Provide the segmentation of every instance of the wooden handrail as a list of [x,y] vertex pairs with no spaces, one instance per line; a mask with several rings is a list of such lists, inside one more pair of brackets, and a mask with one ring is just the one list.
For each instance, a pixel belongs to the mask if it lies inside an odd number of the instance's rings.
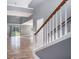
[[54,11],[47,19],[42,25],[36,32],[36,33],[33,34],[36,35],[46,24],[56,13],[66,2],[67,1],[69,0],[62,0],[62,2],[58,5]]

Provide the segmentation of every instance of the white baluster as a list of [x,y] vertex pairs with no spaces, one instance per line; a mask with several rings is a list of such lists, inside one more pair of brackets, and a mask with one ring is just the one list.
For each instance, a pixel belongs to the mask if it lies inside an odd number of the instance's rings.
[[55,37],[54,36],[54,19],[55,15],[53,18],[53,30],[52,28],[53,32],[53,41]]
[[40,30],[38,34],[38,40],[37,38],[38,44],[38,49],[40,46]]
[[[46,40],[46,27],[44,27],[44,40]],[[46,42],[45,41],[45,43],[46,43]]]
[[35,42],[36,38],[36,35],[34,35],[33,38],[33,47],[35,50],[36,46],[36,40]]
[[58,26],[57,28],[58,24],[57,12],[56,15],[56,20],[55,18],[56,22],[56,40],[58,37]]
[[49,42],[51,42],[51,19],[49,22]]
[[48,24],[47,28],[48,40],[48,44],[49,42],[49,21],[48,23],[47,26]]
[[37,41],[38,37],[38,34],[36,34],[36,40],[35,38],[36,42],[36,49],[38,45]]
[[46,38],[46,45],[47,43],[47,25],[46,23],[45,29],[45,33],[46,35],[45,34]]
[[51,39],[53,42],[54,38],[54,29],[53,31],[54,27],[54,17],[52,17],[51,22],[51,29],[52,33],[51,37],[52,35]]
[[38,44],[39,38],[39,32],[37,35],[37,48],[39,48],[39,42]]
[[33,39],[34,46],[34,50],[36,47],[36,35],[34,35],[33,37],[34,41]]
[[45,39],[44,38],[45,41],[45,46],[47,43],[47,31],[45,30],[47,30],[45,25],[44,29],[45,28],[44,32],[45,34],[44,33]]
[[[42,29],[42,34],[41,32],[42,36],[42,46],[44,46],[43,41],[43,27]],[[45,43],[45,42],[44,41],[44,43]]]
[[43,45],[45,45],[46,42],[44,42],[45,38],[45,27],[42,29],[44,30],[43,33],[44,34],[43,37],[44,37],[43,41]]
[[67,5],[65,3],[64,7],[65,5],[65,35],[67,32]]
[[38,37],[38,36],[37,34],[36,37],[36,49],[38,45],[37,41]]
[[48,37],[48,22],[47,24],[47,45],[49,40]]
[[62,37],[62,9],[60,9],[60,37]]
[[40,45],[42,48],[43,44],[43,27],[40,32]]
[[51,43],[53,39],[53,35],[52,37],[53,34],[52,29],[52,18],[51,21]]

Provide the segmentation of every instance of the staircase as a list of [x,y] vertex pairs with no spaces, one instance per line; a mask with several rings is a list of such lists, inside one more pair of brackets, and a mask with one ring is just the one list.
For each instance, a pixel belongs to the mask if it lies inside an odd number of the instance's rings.
[[59,4],[51,14],[44,22],[40,27],[34,34],[34,51],[36,52],[36,56],[37,54],[40,58],[41,59],[71,59],[71,47],[70,49],[71,45],[71,10],[70,5],[71,7],[71,1],[69,0],[62,0]]
[[[42,25],[34,34],[33,46],[31,43],[29,37],[20,37],[19,43],[16,43],[14,42],[15,45],[12,45],[11,43],[12,39],[11,38],[7,40],[8,42],[7,41],[8,51],[8,59],[47,59],[45,58],[50,59],[70,59],[70,44],[71,40],[70,42],[71,36],[71,16],[70,12],[71,12],[69,7],[70,5],[70,0],[62,0],[62,1],[56,8],[53,12]],[[61,54],[59,57],[60,52]],[[64,58],[67,57],[69,58]],[[53,58],[54,57],[56,58]]]

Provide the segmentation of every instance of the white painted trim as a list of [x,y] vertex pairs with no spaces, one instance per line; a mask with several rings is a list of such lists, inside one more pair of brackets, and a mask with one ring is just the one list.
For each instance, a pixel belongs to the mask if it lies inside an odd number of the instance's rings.
[[23,7],[22,5],[22,7],[17,5],[12,4],[8,4],[8,6],[17,7],[21,8],[32,9],[33,11],[34,8]]
[[6,25],[12,25],[19,26],[26,25],[27,26],[28,25],[33,26],[29,24],[13,24],[9,23]]
[[60,38],[59,38],[48,44],[40,48],[33,50],[36,52],[48,47],[52,45],[57,44],[57,43],[67,39],[71,37],[71,32],[68,33]]
[[14,11],[8,10],[7,13],[7,15],[13,16],[24,17],[29,17],[33,14],[31,13],[19,11]]
[[33,52],[34,59],[40,59],[40,57],[36,55],[34,51]]

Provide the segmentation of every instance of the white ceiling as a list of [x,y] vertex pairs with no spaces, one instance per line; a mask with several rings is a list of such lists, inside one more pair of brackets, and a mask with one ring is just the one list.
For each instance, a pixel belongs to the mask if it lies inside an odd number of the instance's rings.
[[21,7],[28,8],[28,7],[32,0],[7,0],[7,4],[9,5]]
[[33,8],[29,8],[29,4],[30,4],[32,0],[7,0],[7,11],[8,9],[7,15],[13,16],[26,17],[30,17],[32,14]]
[[46,0],[7,0],[7,4],[13,6],[15,6],[19,7],[28,8],[32,7],[33,8],[42,2]]
[[[24,17],[29,18],[31,16],[32,16],[33,11],[34,9],[33,8],[37,6],[39,4],[45,0],[7,0],[7,11],[8,9],[7,13],[8,17],[7,18],[9,19],[7,19],[9,23],[11,22],[12,23],[16,23],[20,22],[21,18],[19,17],[23,17],[26,18]],[[16,18],[17,16],[18,18],[19,19]],[[31,8],[30,9],[30,7],[31,7]]]

